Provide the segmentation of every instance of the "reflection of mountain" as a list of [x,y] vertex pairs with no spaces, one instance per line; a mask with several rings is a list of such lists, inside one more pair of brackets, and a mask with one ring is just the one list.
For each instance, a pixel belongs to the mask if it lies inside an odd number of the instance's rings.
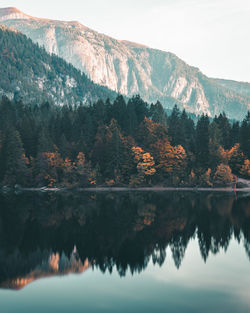
[[[198,241],[202,258],[206,260],[210,253],[216,254],[220,249],[227,250],[232,237],[244,242],[246,252],[250,258],[250,196],[241,196],[236,200],[233,194],[207,193],[134,193],[66,194],[38,194],[8,195],[0,196],[0,287],[19,289],[29,282],[42,277],[82,272],[91,264],[102,271],[112,271],[115,266],[122,277],[129,270],[133,273],[140,272],[147,267],[150,260],[157,264],[162,265],[166,257],[166,248],[170,247],[175,264],[180,267],[190,239],[196,237]],[[76,244],[78,253],[71,252]]]
[[63,253],[61,255],[58,253],[50,253],[46,252],[42,253],[37,252],[35,256],[42,255],[42,260],[37,259],[38,265],[37,263],[33,269],[32,264],[33,262],[29,263],[30,259],[19,257],[17,258],[13,255],[5,260],[5,262],[13,265],[16,258],[18,264],[14,265],[18,268],[25,267],[29,269],[22,274],[12,277],[0,283],[0,288],[14,289],[18,290],[23,288],[28,284],[38,279],[51,277],[54,276],[60,276],[72,273],[82,273],[89,268],[90,265],[87,258],[83,263],[80,259],[76,251],[73,251],[69,258]]

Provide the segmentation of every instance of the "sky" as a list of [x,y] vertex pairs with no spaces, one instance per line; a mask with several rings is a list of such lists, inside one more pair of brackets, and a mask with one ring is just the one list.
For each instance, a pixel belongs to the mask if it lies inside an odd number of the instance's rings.
[[199,68],[205,74],[211,77],[230,79],[250,82],[250,0],[125,0],[72,0],[68,1],[62,0],[44,0],[40,1],[28,0],[0,0],[0,8],[14,6],[29,15],[40,17],[63,20],[76,20],[97,31],[118,39],[127,40],[141,43],[154,48],[172,52],[189,64]]

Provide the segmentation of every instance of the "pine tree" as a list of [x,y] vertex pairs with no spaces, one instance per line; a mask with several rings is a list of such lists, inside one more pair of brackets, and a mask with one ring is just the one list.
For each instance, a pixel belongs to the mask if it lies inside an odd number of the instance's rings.
[[29,182],[29,170],[27,166],[28,165],[28,161],[25,154],[19,132],[12,128],[7,131],[4,142],[3,147],[3,161],[5,170],[3,182],[6,185],[12,185],[19,184],[25,187]]
[[171,114],[168,119],[168,135],[172,146],[176,146],[183,143],[184,134],[184,130],[183,126],[181,122],[181,113],[176,104],[173,109]]
[[180,145],[182,145],[185,150],[194,153],[195,151],[195,126],[193,120],[189,117],[188,116],[185,110],[183,110],[183,111],[180,118],[180,126],[183,128],[182,133],[183,131],[183,136],[181,140],[180,141]]
[[127,106],[123,96],[121,95],[119,95],[115,100],[112,107],[112,118],[114,118],[118,123],[123,130],[125,130],[127,126],[125,117],[127,112]]
[[225,112],[223,112],[223,113],[219,115],[219,117],[214,119],[214,121],[218,126],[219,129],[221,133],[221,143],[223,147],[223,148],[227,149],[231,148],[232,145],[231,144],[232,140],[230,136],[231,134],[231,127],[228,119],[226,116]]
[[139,95],[135,95],[137,96],[133,96],[129,101],[131,106],[133,106],[135,112],[138,125],[140,125],[144,120],[146,116],[148,118],[150,114],[148,107],[148,104],[144,101],[143,101]]
[[127,116],[124,118],[128,121],[126,122],[127,126],[127,134],[133,136],[137,129],[139,124],[138,122],[136,113],[135,108],[134,102],[130,100],[128,101],[127,110]]
[[49,152],[53,152],[54,150],[54,146],[50,136],[47,129],[44,126],[39,132],[38,136],[37,151],[38,156],[40,153]]
[[203,168],[208,168],[209,160],[209,119],[207,115],[202,115],[197,124],[196,131],[196,157],[198,165],[199,166]]
[[249,160],[250,158],[250,110],[247,115],[243,121],[240,130],[240,140],[241,148],[243,152],[247,157]]
[[158,100],[155,105],[153,104],[151,104],[150,111],[151,118],[153,122],[161,124],[165,126],[166,126],[167,122],[167,116],[162,105]]
[[233,123],[231,130],[230,136],[231,142],[231,146],[233,146],[238,143],[240,142],[240,125],[239,121],[237,121]]

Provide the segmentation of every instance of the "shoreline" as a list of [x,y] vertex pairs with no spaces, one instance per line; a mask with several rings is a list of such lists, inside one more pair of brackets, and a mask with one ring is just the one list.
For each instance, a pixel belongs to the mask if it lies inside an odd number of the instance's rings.
[[232,187],[216,187],[212,188],[206,187],[153,187],[139,187],[135,188],[129,187],[96,187],[78,188],[74,189],[68,188],[49,188],[45,187],[39,188],[15,188],[1,189],[0,191],[3,193],[15,191],[13,192],[27,192],[31,191],[38,192],[64,192],[68,191],[77,192],[117,192],[138,191],[145,192],[143,191],[156,192],[163,192],[178,191],[201,192],[225,192],[229,193],[242,192],[250,192],[250,187],[240,188],[233,189]]

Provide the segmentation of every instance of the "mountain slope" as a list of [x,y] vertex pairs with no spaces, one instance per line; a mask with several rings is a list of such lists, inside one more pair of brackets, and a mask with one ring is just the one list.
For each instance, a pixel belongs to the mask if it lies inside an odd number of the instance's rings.
[[231,80],[219,79],[214,79],[215,83],[223,86],[236,92],[241,95],[250,97],[250,83],[246,82],[239,82]]
[[14,30],[10,29],[5,26],[0,26],[0,95],[6,95],[11,99],[15,97],[22,98],[24,102],[36,103],[40,103],[44,101],[52,101],[56,104],[60,105],[64,104],[72,105],[94,101],[100,98],[106,99],[108,97],[112,99],[115,97],[115,93],[107,88],[95,84],[87,78],[87,76],[76,69],[72,65],[67,63],[62,59],[54,55],[50,55],[42,48],[35,44],[24,35]]
[[90,77],[94,82],[108,87],[113,90],[129,96],[139,93],[145,100],[154,102],[158,99],[168,108],[177,103],[188,111],[197,114],[206,113],[211,116],[224,111],[232,118],[242,118],[250,107],[250,95],[237,91],[229,85],[220,83],[203,75],[197,68],[189,66],[172,53],[157,50],[126,41],[120,41],[94,31],[76,22],[68,22],[34,18],[27,15],[14,8],[0,10],[1,23],[11,26],[25,34],[34,41],[45,48],[49,53],[53,53],[63,58]]

